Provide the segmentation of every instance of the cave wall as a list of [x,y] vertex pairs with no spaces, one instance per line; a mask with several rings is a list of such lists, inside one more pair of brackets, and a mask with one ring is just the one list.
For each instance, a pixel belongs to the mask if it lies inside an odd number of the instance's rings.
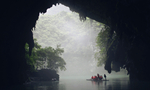
[[27,80],[27,73],[29,69],[29,67],[26,63],[26,61],[24,57],[25,51],[24,47],[26,42],[27,43],[29,44],[29,50],[31,51],[34,46],[33,39],[32,29],[35,25],[37,18],[38,20],[39,13],[45,13],[48,7],[49,9],[52,5],[57,3],[59,1],[55,0],[8,0],[0,3],[1,4],[0,7],[1,13],[0,17],[1,23],[0,27],[1,29],[0,38],[1,36],[1,42],[0,47],[1,47],[0,51],[1,57],[1,63],[0,67],[1,75],[1,82],[5,85],[21,84]]
[[[137,44],[140,43],[137,41],[141,38],[136,38],[134,45],[132,49],[135,49],[142,48],[136,52],[140,52],[141,49],[142,50],[144,59],[140,61],[141,60],[136,61],[132,55],[133,54],[129,54],[131,55],[129,59],[135,63],[136,67],[140,67],[139,63],[143,63],[141,71],[145,74],[148,73],[145,69],[149,68],[148,61],[148,55],[149,45],[148,41],[150,40],[149,35],[150,16],[149,12],[150,8],[150,4],[147,0],[141,1],[143,0],[8,0],[6,1],[2,1],[0,4],[0,10],[1,12],[0,17],[1,23],[0,27],[1,31],[0,36],[1,42],[0,47],[1,47],[0,51],[1,59],[1,67],[0,65],[2,77],[0,77],[2,81],[5,84],[16,84],[22,83],[27,79],[27,75],[26,75],[28,68],[28,64],[27,66],[26,61],[24,58],[24,54],[25,52],[24,47],[25,43],[29,43],[30,51],[31,51],[34,45],[33,42],[32,28],[35,26],[36,21],[38,18],[40,12],[45,14],[46,10],[46,9],[50,8],[53,4],[60,3],[61,3],[69,7],[73,11],[78,12],[81,20],[85,20],[87,16],[105,24],[111,27],[111,32],[116,31],[117,35],[118,33],[121,41],[124,34],[124,36],[128,39],[136,37],[142,37],[142,40],[139,42],[144,44]],[[105,65],[105,69],[109,72],[111,72],[110,64],[112,61],[110,58]],[[137,28],[140,32],[136,32]],[[140,56],[140,60],[142,58],[141,54]]]

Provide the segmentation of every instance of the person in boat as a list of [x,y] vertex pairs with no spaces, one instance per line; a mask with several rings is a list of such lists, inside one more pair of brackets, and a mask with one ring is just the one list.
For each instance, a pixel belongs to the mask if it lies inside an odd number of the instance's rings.
[[94,80],[98,80],[98,77],[96,76],[93,77]]
[[93,79],[93,76],[90,78]]
[[100,77],[98,73],[97,76],[100,81]]
[[106,75],[104,73],[104,77],[106,80]]

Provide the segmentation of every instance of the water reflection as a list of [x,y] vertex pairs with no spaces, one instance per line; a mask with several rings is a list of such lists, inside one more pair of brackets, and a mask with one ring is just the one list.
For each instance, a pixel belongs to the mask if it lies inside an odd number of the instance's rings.
[[91,81],[92,85],[97,86],[97,90],[101,89],[102,90],[129,90],[129,82],[130,81],[126,80],[114,79],[116,80],[104,81]]
[[56,81],[51,82],[53,81],[49,82],[33,82],[30,84],[25,85],[26,89],[24,90],[59,90],[59,83],[60,82]]
[[93,85],[99,85],[97,86],[102,85],[103,85],[103,81],[91,81]]
[[10,87],[12,89],[7,89],[10,90],[142,90],[142,89],[146,90],[150,90],[150,86],[149,88],[150,83],[148,82],[130,82],[129,80],[123,79],[114,79],[107,81],[89,81],[77,79],[72,79],[68,80],[66,79],[61,81],[57,82],[59,81],[55,82],[57,81],[51,82],[32,82],[32,83],[20,86]]

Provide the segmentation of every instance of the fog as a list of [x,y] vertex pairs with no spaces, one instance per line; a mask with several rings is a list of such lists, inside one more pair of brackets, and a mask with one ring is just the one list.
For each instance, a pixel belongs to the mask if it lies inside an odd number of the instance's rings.
[[[76,23],[71,21],[74,21],[70,19],[67,21],[63,21],[65,22],[61,23],[61,29],[63,30],[57,29],[58,32],[61,32],[57,37],[61,36],[61,33],[63,33],[63,35],[65,39],[59,38],[52,38],[53,36],[55,34],[49,34],[48,38],[51,38],[50,40],[46,41],[48,39],[40,39],[44,36],[40,36],[43,32],[45,36],[47,32],[44,33],[44,30],[41,30],[39,35],[39,33],[38,26],[37,27],[37,31],[36,29],[33,33],[35,39],[36,37],[38,42],[41,46],[42,44],[42,47],[51,46],[55,48],[57,44],[62,44],[60,45],[64,48],[64,52],[62,56],[66,62],[66,71],[60,71],[58,72],[60,76],[61,77],[80,76],[85,76],[90,78],[92,76],[97,74],[98,73],[101,75],[106,74],[107,76],[118,75],[123,75],[127,76],[127,72],[124,70],[120,70],[123,72],[114,72],[114,71],[110,74],[104,69],[104,65],[100,66],[102,67],[97,67],[97,62],[94,57],[95,52],[99,49],[96,46],[96,38],[100,29],[94,31],[92,26],[92,29],[89,24],[85,27],[86,20],[85,22],[80,21],[77,13],[74,13],[78,18],[79,19],[75,19],[78,24],[74,24]],[[61,4],[59,5],[51,7],[53,8],[48,9],[46,13],[43,15],[56,15],[61,12],[64,11],[68,13],[73,13],[73,12],[70,11],[69,8]],[[43,16],[42,13],[39,18]],[[93,20],[95,24],[97,22]],[[58,29],[59,26],[56,25]],[[80,26],[78,26],[79,23],[81,26]],[[84,26],[82,29],[81,25],[82,26]],[[54,28],[54,31],[56,31],[56,30]],[[51,22],[49,25],[52,24]],[[60,20],[62,19],[60,18],[59,18]],[[38,25],[38,21],[37,24]]]
[[61,4],[58,5],[57,3],[56,6],[54,5],[50,8],[46,10],[48,11],[44,14],[54,15],[57,14],[62,11],[69,12],[71,12],[69,8],[70,7],[67,7]]

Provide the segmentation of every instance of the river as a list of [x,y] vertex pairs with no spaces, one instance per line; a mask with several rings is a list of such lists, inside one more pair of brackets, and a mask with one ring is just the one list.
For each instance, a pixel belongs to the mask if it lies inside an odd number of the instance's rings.
[[86,78],[82,77],[78,78],[80,77],[68,77],[64,78],[60,78],[60,81],[54,81],[52,82],[48,81],[34,82],[30,83],[20,86],[16,86],[10,87],[10,89],[8,90],[150,90],[150,83],[148,82],[130,81],[129,80],[127,77],[121,77],[109,78],[109,81],[102,81],[98,82],[92,81],[86,81]]

